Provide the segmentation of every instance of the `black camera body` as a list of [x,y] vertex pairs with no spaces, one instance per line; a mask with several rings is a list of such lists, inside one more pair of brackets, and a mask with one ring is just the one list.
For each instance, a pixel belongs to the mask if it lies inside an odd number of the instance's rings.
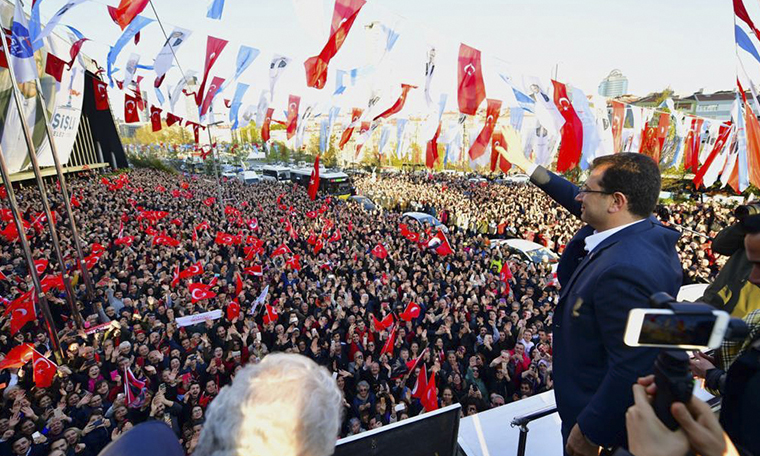
[[[686,403],[691,399],[695,382],[690,367],[689,355],[684,349],[662,349],[655,362],[654,369],[655,382],[657,389],[654,399],[653,408],[659,419],[671,430],[677,429],[679,425],[669,410],[674,401]],[[650,298],[650,305],[655,308],[668,308],[677,314],[711,314],[715,309],[711,306],[703,303],[679,302],[665,292],[653,294]],[[742,340],[748,335],[749,329],[741,319],[731,318],[724,334],[724,339],[735,340]]]

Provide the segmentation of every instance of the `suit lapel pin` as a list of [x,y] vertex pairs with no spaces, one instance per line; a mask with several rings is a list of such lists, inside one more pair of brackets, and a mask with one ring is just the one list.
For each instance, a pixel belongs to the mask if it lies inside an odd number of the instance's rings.
[[576,318],[580,316],[579,311],[581,307],[583,304],[583,300],[580,296],[578,298],[573,306],[572,313],[572,317]]

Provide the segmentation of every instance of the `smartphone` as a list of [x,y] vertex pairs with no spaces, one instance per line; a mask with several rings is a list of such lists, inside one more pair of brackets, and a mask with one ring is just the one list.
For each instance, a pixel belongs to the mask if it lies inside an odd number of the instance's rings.
[[99,419],[95,421],[92,424],[93,427],[98,427],[102,425],[104,421],[102,420],[104,419]]
[[406,408],[405,402],[404,404],[403,402],[398,404],[394,408],[396,412],[400,412],[405,410]]
[[651,347],[674,348],[690,350],[716,349],[721,345],[730,317],[726,311],[714,310],[710,313],[675,313],[669,309],[648,309],[642,308],[630,310],[624,338],[626,345],[633,347]]
[[261,334],[259,331],[257,334],[256,332],[256,337],[257,341],[261,342],[262,338]]

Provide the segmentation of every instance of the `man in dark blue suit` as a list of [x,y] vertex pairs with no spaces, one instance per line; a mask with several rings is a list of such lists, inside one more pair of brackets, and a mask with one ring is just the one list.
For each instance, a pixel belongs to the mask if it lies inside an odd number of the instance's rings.
[[651,373],[658,350],[627,347],[623,341],[629,310],[648,306],[648,297],[662,290],[675,297],[682,283],[682,269],[675,248],[679,233],[660,224],[652,214],[657,203],[661,184],[659,169],[653,159],[641,154],[623,153],[597,158],[593,163],[590,176],[580,188],[565,179],[531,163],[518,151],[508,152],[500,148],[500,153],[531,176],[532,181],[571,213],[586,223],[568,243],[559,263],[557,275],[561,285],[560,298],[553,315],[553,346],[555,397],[561,420],[566,453],[572,455],[597,455],[600,447],[609,448],[626,444],[625,412],[633,403],[631,387],[639,377]]

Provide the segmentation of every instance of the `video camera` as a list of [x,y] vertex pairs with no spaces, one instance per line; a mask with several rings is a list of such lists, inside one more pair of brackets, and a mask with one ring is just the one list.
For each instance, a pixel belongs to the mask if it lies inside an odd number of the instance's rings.
[[624,340],[625,344],[632,347],[658,347],[663,348],[655,362],[654,368],[655,382],[657,389],[653,407],[658,417],[671,430],[677,429],[679,425],[670,412],[670,406],[675,401],[686,403],[690,400],[694,386],[687,350],[702,350],[719,348],[723,340],[743,340],[750,332],[743,320],[730,317],[727,312],[718,310],[707,304],[695,302],[678,302],[667,293],[661,292],[651,296],[649,300],[652,307],[630,310]]

